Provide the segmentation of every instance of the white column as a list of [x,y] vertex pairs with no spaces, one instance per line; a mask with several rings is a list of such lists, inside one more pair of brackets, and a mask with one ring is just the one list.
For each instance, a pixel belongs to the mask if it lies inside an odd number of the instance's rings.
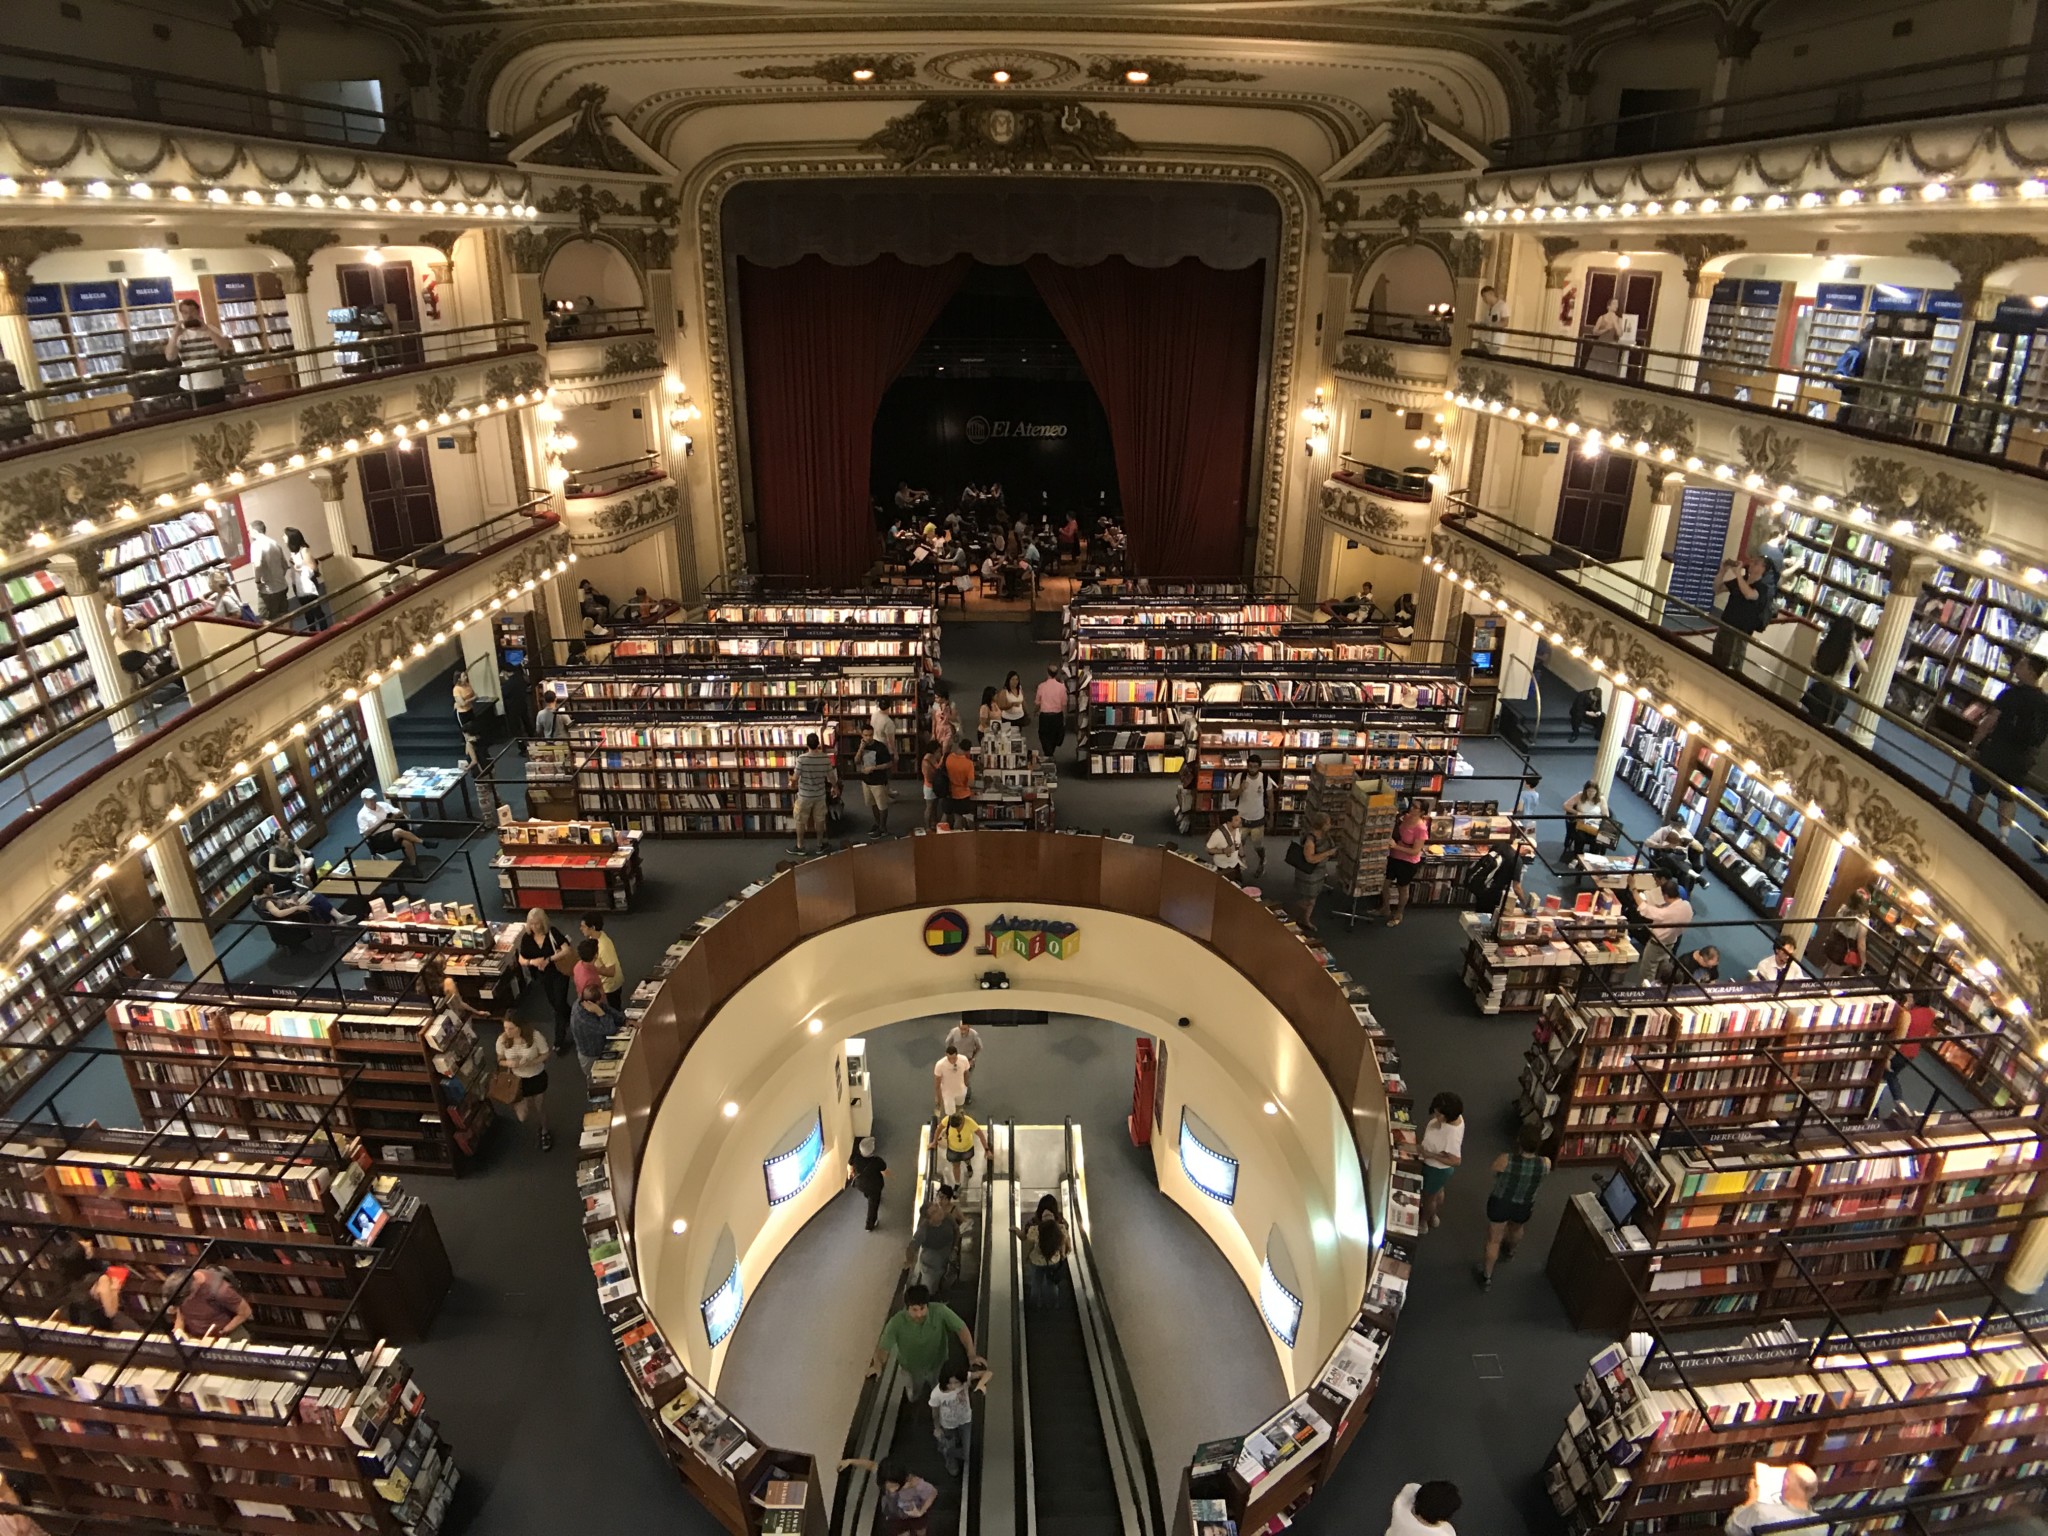
[[1676,387],[1694,391],[1698,386],[1698,356],[1703,345],[1712,291],[1720,275],[1703,272],[1692,278],[1690,285],[1684,331],[1679,350],[1684,356],[1677,364]]
[[95,551],[59,553],[48,562],[69,593],[79,635],[93,672],[101,702],[114,710],[108,721],[117,745],[126,747],[149,729],[139,704],[121,704],[135,689],[129,675],[121,668],[104,609],[112,594],[100,588]]
[[1866,747],[1873,743],[1879,711],[1885,704],[1900,660],[1920,589],[1936,568],[1936,562],[1924,556],[1894,556],[1889,576],[1889,588],[1847,712],[1845,729],[1852,738]]
[[[1649,503],[1643,534],[1641,578],[1645,585],[1659,594],[1668,590],[1668,567],[1663,555],[1679,499],[1686,478],[1679,472],[1669,472],[1658,484]],[[1636,606],[1648,623],[1655,625],[1661,621],[1660,603],[1648,593],[1638,593]]]
[[1800,833],[1797,859],[1799,866],[1789,894],[1789,915],[1781,932],[1803,952],[1812,938],[1823,900],[1832,884],[1841,860],[1843,845],[1831,825],[1809,817]]
[[[294,349],[304,349],[314,347],[319,334],[315,329],[311,307],[306,285],[307,279],[293,267],[288,267],[278,274],[283,285]],[[321,358],[313,356],[294,358],[293,365],[296,379],[301,388],[320,382]]]
[[224,974],[219,973],[217,955],[179,826],[169,823],[154,836],[148,851],[156,874],[165,909],[170,914],[173,933],[195,980],[225,980]]
[[1637,699],[1624,688],[1603,681],[1601,686],[1609,696],[1591,777],[1598,786],[1603,800],[1610,798],[1614,778],[1622,751],[1622,746],[1638,705]]
[[389,784],[400,775],[387,716],[375,689],[363,694],[358,701],[380,787]]
[[2022,1295],[2035,1295],[2048,1277],[2048,1219],[2035,1219],[2020,1234],[2001,1280],[2003,1286]]

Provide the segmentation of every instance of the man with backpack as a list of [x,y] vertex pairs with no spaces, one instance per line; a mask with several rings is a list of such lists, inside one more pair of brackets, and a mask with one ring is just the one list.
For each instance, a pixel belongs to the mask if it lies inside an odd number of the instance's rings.
[[1259,754],[1251,754],[1246,771],[1237,777],[1231,787],[1234,809],[1242,815],[1239,867],[1244,882],[1256,881],[1263,873],[1266,860],[1265,845],[1270,781]]
[[2016,658],[2012,678],[1978,722],[1974,735],[1975,761],[1985,772],[1971,771],[1968,816],[1973,825],[1979,819],[1987,793],[1996,801],[2001,834],[2014,823],[2014,799],[2005,786],[2024,786],[2033,771],[2044,743],[2048,743],[2048,697],[2039,686],[2045,665],[2042,656],[2028,652]]
[[1723,562],[1721,590],[1726,595],[1719,627],[1716,632],[1712,653],[1715,666],[1738,677],[1742,674],[1749,637],[1764,631],[1775,614],[1778,594],[1777,566],[1760,551],[1741,561]]

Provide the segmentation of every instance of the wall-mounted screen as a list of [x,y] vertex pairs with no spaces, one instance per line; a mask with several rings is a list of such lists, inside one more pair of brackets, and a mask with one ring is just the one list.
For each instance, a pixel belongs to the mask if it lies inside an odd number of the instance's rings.
[[743,1283],[739,1266],[736,1260],[724,1283],[700,1304],[709,1343],[714,1347],[723,1342],[737,1324],[744,1307]]
[[1260,1302],[1262,1313],[1275,1335],[1291,1348],[1295,1343],[1303,1310],[1303,1301],[1278,1280],[1269,1256],[1262,1265],[1260,1277]]
[[763,1165],[769,1205],[773,1207],[793,1198],[808,1185],[822,1162],[824,1145],[821,1116],[814,1116],[811,1125],[796,1146],[765,1160]]
[[1234,1203],[1239,1164],[1237,1160],[1203,1143],[1192,1128],[1187,1110],[1183,1108],[1179,1142],[1180,1157],[1184,1171],[1192,1183],[1204,1193],[1224,1204]]

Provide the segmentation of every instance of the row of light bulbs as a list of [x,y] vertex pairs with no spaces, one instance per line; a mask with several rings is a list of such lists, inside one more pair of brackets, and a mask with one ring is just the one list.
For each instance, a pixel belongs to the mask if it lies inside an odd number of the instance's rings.
[[[195,188],[187,184],[131,181],[121,189],[131,200],[150,201],[160,197],[176,202],[221,205],[233,203],[250,206],[378,212],[530,219],[537,217],[538,209],[528,203],[386,197],[279,190],[269,195],[251,187],[237,195],[223,187]],[[58,201],[69,197],[75,192],[92,200],[111,200],[117,196],[116,186],[99,178],[74,184],[53,178],[25,184],[10,176],[0,176],[0,198],[36,195]]]
[[[1681,458],[1676,450],[1589,427],[1580,422],[1476,396],[1446,390],[1444,398],[1465,409],[1484,412],[1579,441],[1581,455],[1590,458],[1609,451],[1633,456],[1686,474],[1740,487],[1769,499],[1774,514],[1798,508],[1826,517],[1841,516],[1859,526],[1879,530],[1879,515],[1858,502],[1842,508],[1832,496],[1787,484],[1773,485],[1765,476],[1727,462],[1710,462],[1695,454]],[[1945,530],[1923,535],[1916,520],[1901,516],[1881,525],[1887,537],[1917,542],[1938,555],[1970,560],[2005,579],[2048,590],[2048,571],[2037,565],[2018,565],[2016,558],[1988,545],[1966,555],[1959,539]]]
[[[1567,649],[1569,654],[1609,680],[1617,690],[1631,694],[1639,704],[1654,709],[1673,725],[1681,744],[1690,737],[1706,737],[1706,727],[1695,718],[1680,719],[1680,710],[1668,699],[1661,699],[1644,683],[1632,681],[1624,669],[1601,656],[1589,654],[1584,644],[1549,626],[1437,557],[1427,556],[1423,564],[1492,607],[1504,618],[1523,625],[1537,635]],[[1969,940],[1965,930],[1950,918],[1939,928],[1941,939],[1957,946],[1959,967],[1988,995],[2000,969],[1986,956],[1959,953]],[[2016,1021],[2030,1018],[2030,1008],[2023,998],[2009,992],[1996,1006]],[[1924,888],[1911,886],[1906,900],[1920,913],[1931,914],[1934,900]],[[1890,858],[1874,857],[1871,868],[1880,878],[1893,879],[1899,872]],[[1794,786],[1781,777],[1770,785],[1774,794],[1789,803],[1796,803]],[[1840,827],[1833,834],[1844,848],[1856,848],[1861,840],[1852,828]],[[1802,808],[1809,819],[1826,824],[1825,808],[1812,799]],[[1711,749],[1724,757],[1734,751],[1726,738],[1714,738]],[[1754,759],[1744,759],[1740,766],[1754,778],[1762,778],[1762,769]],[[2048,1060],[2048,1036],[2038,1046],[2039,1054]]]
[[[409,451],[416,435],[429,433],[437,426],[451,426],[543,403],[554,391],[553,385],[439,412],[434,416],[371,429],[360,438],[350,437],[338,445],[322,445],[312,453],[294,452],[281,461],[263,460],[251,471],[232,469],[218,487],[209,481],[197,482],[181,492],[161,492],[150,503],[151,514],[164,514],[196,507],[217,511],[219,495],[231,495],[253,480],[259,483],[286,473],[314,468],[335,460],[381,449],[388,443]],[[112,509],[110,525],[139,521],[145,514],[131,502],[123,502]],[[40,528],[26,539],[29,551],[45,551],[54,545],[58,536]],[[72,535],[90,535],[101,531],[103,525],[90,518],[80,518],[67,531]],[[0,550],[0,561],[8,556]]]
[[1830,206],[1845,208],[1868,203],[1890,206],[1911,202],[1940,203],[1959,195],[1968,203],[1985,204],[2013,198],[2032,202],[2048,196],[2048,181],[2033,177],[2009,184],[1980,179],[1963,187],[1939,177],[1914,190],[1897,184],[1873,188],[1847,187],[1830,194],[1812,190],[1802,193],[1735,194],[1725,198],[1710,194],[1695,200],[1679,198],[1666,203],[1661,200],[1507,206],[1466,209],[1461,218],[1468,224],[1583,220],[1760,212],[1811,211]]
[[[339,696],[344,705],[353,704],[388,680],[396,679],[410,661],[420,659],[458,638],[469,625],[484,622],[506,604],[535,591],[540,581],[565,574],[578,558],[572,550],[541,574],[510,585],[427,639],[413,642],[408,653],[381,667],[370,667],[357,686],[342,687]],[[269,760],[290,740],[303,739],[314,725],[324,723],[338,712],[332,699],[325,700],[259,748],[257,762]],[[66,915],[77,910],[88,897],[116,873],[114,864],[102,861],[76,885],[58,894],[51,905],[57,914]],[[207,780],[196,792],[197,803],[205,804],[256,773],[256,765],[246,758],[231,765],[226,786]],[[17,935],[18,950],[27,951],[45,942],[46,935],[33,924]],[[137,831],[127,841],[126,850],[131,856],[145,851],[153,839],[149,832]],[[168,829],[185,819],[189,811],[181,804],[173,804],[163,816],[161,826]]]

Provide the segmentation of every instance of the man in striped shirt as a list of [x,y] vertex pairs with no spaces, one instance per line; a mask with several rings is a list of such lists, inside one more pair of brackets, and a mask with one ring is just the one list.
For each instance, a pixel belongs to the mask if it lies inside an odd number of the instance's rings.
[[806,736],[806,750],[796,758],[796,792],[795,815],[796,842],[792,851],[800,855],[806,852],[805,835],[814,826],[822,852],[826,839],[827,802],[830,787],[837,777],[832,758],[821,750],[821,737],[813,731]]
[[199,302],[187,298],[178,304],[178,323],[166,341],[164,355],[167,362],[186,365],[180,382],[196,408],[222,403],[228,394],[222,360],[234,353],[233,345],[221,332],[205,322]]

